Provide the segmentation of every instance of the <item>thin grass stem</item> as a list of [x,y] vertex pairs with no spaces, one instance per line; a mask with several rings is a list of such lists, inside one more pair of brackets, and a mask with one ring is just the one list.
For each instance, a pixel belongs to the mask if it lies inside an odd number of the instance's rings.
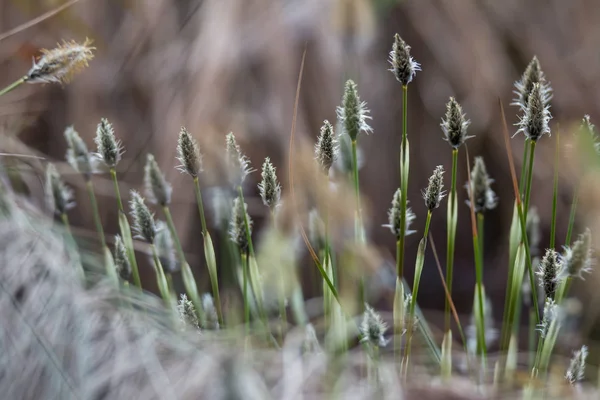
[[92,212],[95,225],[100,243],[103,249],[107,247],[102,224],[97,203],[96,197],[94,191],[93,184],[91,180],[86,180],[86,187],[90,200],[92,208]]
[[556,230],[557,206],[558,198],[559,159],[560,149],[559,144],[560,140],[560,129],[557,129],[556,142],[555,147],[554,170],[553,192],[552,209],[551,231],[550,238],[550,244],[549,248],[553,249],[555,248]]
[[1,90],[0,91],[0,96],[6,94],[11,91],[25,82],[27,77],[25,76],[12,83]]
[[[457,220],[457,200],[456,185],[457,175],[458,153],[458,149],[453,149],[452,154],[452,172],[451,187],[448,200],[447,227],[447,245],[446,268],[446,283],[448,288],[449,296],[452,297],[453,271],[455,244],[455,240]],[[445,331],[451,330],[451,318],[449,298],[445,298]]]

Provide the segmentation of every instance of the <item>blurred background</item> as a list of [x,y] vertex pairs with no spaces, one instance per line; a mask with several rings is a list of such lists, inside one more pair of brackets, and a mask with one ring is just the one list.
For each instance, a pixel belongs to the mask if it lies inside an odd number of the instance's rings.
[[[386,228],[387,210],[399,182],[398,161],[401,131],[401,86],[387,69],[394,32],[412,46],[412,55],[423,67],[409,87],[409,134],[411,149],[410,203],[417,216],[416,229],[422,229],[426,211],[420,195],[433,168],[441,163],[450,171],[451,152],[439,126],[449,96],[457,97],[471,121],[468,157],[483,156],[500,200],[497,208],[486,215],[485,284],[497,319],[502,315],[508,256],[507,243],[514,198],[498,100],[504,105],[511,135],[516,131],[517,109],[510,105],[514,81],[518,80],[529,62],[536,54],[554,90],[552,132],[561,127],[561,157],[557,243],[562,246],[578,170],[568,167],[578,155],[569,150],[574,126],[587,113],[595,122],[600,115],[600,9],[594,0],[549,1],[441,0],[81,0],[27,29],[10,34],[10,30],[66,3],[62,0],[0,0],[0,86],[5,86],[24,74],[41,48],[51,48],[63,40],[92,38],[97,49],[89,68],[68,85],[28,85],[0,98],[0,136],[18,139],[43,156],[62,164],[66,147],[62,131],[72,124],[91,147],[99,118],[108,117],[126,150],[118,172],[124,188],[140,188],[146,152],[153,153],[175,188],[173,204],[176,225],[184,238],[184,249],[198,265],[201,259],[200,231],[192,185],[176,169],[176,140],[181,126],[186,126],[206,152],[203,186],[208,197],[220,174],[210,172],[222,155],[226,133],[233,131],[256,169],[268,155],[280,172],[285,193],[289,142],[295,93],[302,54],[306,48],[306,62],[297,113],[297,142],[313,144],[324,119],[335,121],[345,79],[353,78],[371,111],[373,134],[359,137],[363,163],[360,178],[366,213],[371,216],[367,234],[381,252],[383,292],[393,297],[394,238]],[[460,314],[470,314],[475,280],[469,213],[466,204],[466,148],[461,148],[459,162],[459,222],[455,269],[454,298]],[[541,249],[549,242],[555,136],[539,141],[532,196],[541,218]],[[444,293],[431,251],[427,256],[418,300],[423,309],[443,310]],[[94,177],[108,234],[118,230],[111,184],[105,175]],[[575,233],[597,224],[593,207],[598,197],[593,179],[586,182]],[[432,230],[440,260],[445,264],[446,204],[433,214]],[[247,187],[250,213],[259,225],[264,213],[256,188],[260,173],[253,173]],[[70,212],[73,225],[92,231],[91,214],[86,210],[83,190],[76,192],[82,206]],[[407,272],[409,281],[420,234],[408,236]],[[520,172],[523,138],[520,134],[511,140],[516,166]],[[61,168],[72,186],[81,187],[82,182],[63,164]],[[584,302],[592,301],[594,293],[573,289]],[[595,287],[597,272],[584,283]]]

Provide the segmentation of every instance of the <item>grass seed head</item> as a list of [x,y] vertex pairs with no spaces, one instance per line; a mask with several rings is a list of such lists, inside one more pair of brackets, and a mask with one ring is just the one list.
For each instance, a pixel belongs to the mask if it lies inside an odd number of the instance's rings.
[[441,165],[436,167],[433,173],[429,179],[428,185],[425,191],[423,191],[423,195],[427,209],[431,211],[439,207],[440,203],[446,193],[443,190],[443,179],[444,169]]
[[138,192],[132,189],[131,194],[130,207],[131,211],[130,211],[133,221],[132,229],[136,233],[136,237],[145,241],[151,244],[153,244],[155,240],[157,230],[154,218],[154,216],[145,204],[144,200]]
[[315,154],[317,162],[326,175],[328,174],[331,167],[337,158],[338,148],[337,140],[335,136],[333,127],[329,121],[325,120],[322,127],[321,127],[317,142],[315,146]]
[[67,142],[67,146],[66,160],[76,171],[83,175],[86,180],[90,179],[93,172],[92,158],[85,143],[78,133],[71,125],[65,129],[64,135]]
[[359,133],[363,131],[366,133],[372,132],[372,128],[365,122],[372,117],[369,116],[369,111],[366,107],[366,102],[361,102],[358,92],[357,85],[351,80],[347,80],[342,101],[342,105],[337,108],[337,115],[340,121],[342,122],[344,131],[346,132],[352,141],[356,141]]
[[114,130],[112,125],[106,118],[102,118],[97,127],[95,142],[97,146],[97,150],[96,157],[104,163],[108,168],[114,168],[121,159],[123,151],[121,144],[116,138],[114,134]]
[[66,213],[69,209],[73,208],[75,204],[72,190],[65,185],[60,175],[53,164],[49,163],[46,170],[46,184],[45,186],[47,203],[49,208],[57,215],[59,216]]
[[589,135],[592,141],[595,150],[597,154],[600,154],[600,141],[596,129],[595,125],[591,123],[590,116],[586,114],[583,118],[580,125],[579,130],[581,134],[585,134]]
[[528,98],[527,108],[525,110],[524,114],[518,123],[519,129],[517,132],[523,132],[527,138],[533,141],[537,141],[545,134],[550,134],[549,120],[552,118],[549,109],[549,105],[545,102],[543,86],[539,83],[534,83],[532,90]]
[[226,137],[227,165],[230,182],[233,187],[236,188],[241,185],[249,173],[253,172],[250,166],[250,161],[241,151],[240,147],[237,143],[234,135],[231,131]]
[[473,136],[467,136],[467,130],[470,124],[470,120],[466,119],[466,116],[463,112],[461,105],[451,96],[446,106],[446,111],[445,116],[442,120],[441,127],[445,137],[444,139],[455,149],[457,149],[468,139]]
[[387,329],[387,325],[376,311],[365,302],[365,309],[362,322],[360,326],[361,342],[367,343],[373,346],[380,347],[386,347],[387,341],[384,336]]
[[417,71],[421,70],[420,64],[416,62],[410,54],[411,46],[407,45],[405,41],[398,34],[394,34],[394,41],[392,50],[389,55],[389,61],[392,67],[389,71],[393,72],[397,80],[404,86],[408,85],[413,79]]
[[571,247],[566,247],[562,259],[562,268],[560,274],[561,278],[571,277],[574,278],[578,277],[583,279],[583,273],[591,273],[594,262],[592,255],[592,251],[591,232],[589,228],[582,234],[580,234],[578,238]]
[[185,127],[182,127],[179,135],[177,147],[177,158],[182,164],[177,168],[182,172],[187,173],[195,179],[203,169],[202,158],[197,141],[190,134]]
[[558,282],[558,274],[561,269],[561,257],[554,249],[547,249],[545,254],[538,266],[538,270],[536,273],[539,279],[539,285],[544,291],[546,299],[554,299],[556,289]]
[[587,346],[583,345],[580,350],[575,351],[570,361],[570,364],[568,368],[566,373],[565,378],[569,384],[574,385],[578,382],[584,379],[585,373],[585,369],[586,361],[588,354],[588,350]]
[[552,322],[556,320],[560,317],[559,313],[560,311],[558,306],[552,298],[546,298],[542,320],[537,329],[539,330],[541,338],[545,338],[548,333],[548,330]]
[[266,206],[273,210],[281,203],[281,187],[278,181],[276,173],[276,169],[272,164],[268,156],[263,163],[261,175],[262,179],[258,186],[259,192],[263,202]]
[[247,205],[241,201],[239,196],[234,200],[229,227],[229,232],[230,240],[237,244],[242,251],[246,251],[248,249],[249,245],[247,238],[245,224],[245,218],[247,219],[249,231],[251,235],[253,222],[247,212]]
[[42,56],[35,60],[31,68],[25,77],[25,81],[29,83],[54,83],[67,84],[72,80],[73,76],[88,66],[88,62],[94,57],[93,53],[94,47],[91,47],[91,41],[87,38],[82,45],[74,41],[64,42],[52,50],[42,49]]
[[404,227],[402,227],[401,218],[402,196],[400,188],[394,193],[391,207],[388,212],[388,219],[389,223],[383,226],[388,227],[395,236],[398,241],[400,237],[403,228],[405,231],[405,235],[410,235],[416,231],[409,230],[410,225],[416,218],[415,214],[412,211],[412,209],[407,207],[406,211],[406,215]]
[[510,104],[518,106],[524,111],[527,109],[530,95],[533,89],[534,84],[540,84],[543,103],[548,104],[552,97],[552,90],[541,68],[538,58],[535,55],[528,65],[521,79],[514,84],[516,90],[514,92],[518,97]]
[[200,324],[196,312],[195,308],[192,302],[187,298],[186,294],[181,294],[180,300],[177,305],[177,309],[181,323],[185,328],[185,326],[192,327],[199,330],[200,328]]
[[167,182],[154,157],[152,154],[148,154],[144,172],[144,183],[146,195],[153,203],[164,207],[170,204],[171,200],[172,189],[171,185]]
[[114,252],[114,260],[117,272],[122,279],[126,281],[130,279],[132,272],[131,266],[124,243],[120,235],[115,235]]
[[486,169],[486,167],[482,157],[476,157],[475,159],[474,166],[471,172],[471,178],[470,182],[467,182],[466,187],[469,197],[467,203],[470,207],[471,197],[474,203],[473,205],[475,213],[483,213],[486,211],[494,209],[497,205],[497,196],[491,188],[491,183],[493,183],[493,179],[490,179]]

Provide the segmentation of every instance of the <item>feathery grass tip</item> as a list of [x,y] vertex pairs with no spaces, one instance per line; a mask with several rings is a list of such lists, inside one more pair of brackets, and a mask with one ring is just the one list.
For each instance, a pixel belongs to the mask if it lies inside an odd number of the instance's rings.
[[94,155],[105,164],[108,168],[113,168],[117,165],[121,158],[123,151],[121,144],[116,138],[114,134],[114,130],[112,125],[106,118],[102,118],[97,127],[95,142],[97,146],[97,153]]
[[249,230],[252,231],[253,222],[247,212],[247,205],[243,203],[239,196],[234,199],[230,221],[229,226],[229,234],[230,240],[237,244],[242,251],[246,251],[249,247],[249,245],[246,234],[244,218],[247,218]]
[[280,204],[281,198],[281,187],[278,181],[275,168],[268,157],[267,157],[263,163],[261,175],[262,179],[258,186],[260,195],[264,204],[268,207],[273,210]]
[[405,225],[403,228],[401,225],[401,216],[402,194],[400,189],[397,189],[394,194],[391,207],[388,212],[388,217],[389,223],[382,226],[388,227],[395,236],[398,241],[401,235],[402,229],[406,230],[405,231],[405,236],[408,236],[416,231],[409,230],[410,225],[416,218],[415,214],[413,213],[411,208],[406,209]]
[[325,120],[321,128],[315,148],[315,157],[319,165],[324,173],[328,174],[331,167],[337,158],[337,154],[339,150],[337,140],[334,133],[334,128],[328,120]]
[[552,118],[549,109],[549,105],[545,102],[543,86],[539,83],[534,83],[528,99],[527,107],[523,115],[518,123],[519,128],[516,133],[523,132],[527,138],[533,141],[537,141],[545,134],[550,134],[549,120]]
[[73,169],[83,175],[86,180],[90,179],[93,172],[93,168],[91,156],[85,143],[73,126],[68,126],[64,133],[65,138],[67,142],[67,148],[66,159]]
[[167,206],[171,201],[172,188],[165,178],[156,161],[152,154],[148,154],[144,170],[144,182],[145,192],[149,199],[155,204],[157,204],[163,207]]
[[394,36],[394,41],[392,49],[389,55],[389,61],[392,67],[389,71],[393,72],[397,80],[404,86],[408,85],[413,79],[417,71],[421,70],[420,64],[416,62],[410,54],[411,47],[396,33]]
[[387,329],[387,325],[376,311],[365,302],[365,309],[362,322],[359,328],[361,335],[360,341],[366,343],[379,347],[385,347],[387,343],[384,335]]
[[182,127],[179,135],[177,147],[177,158],[182,164],[177,168],[182,172],[188,173],[191,177],[197,177],[202,170],[202,158],[197,141],[193,138],[186,128]]
[[514,84],[516,90],[514,92],[518,97],[510,104],[518,106],[523,110],[526,110],[528,105],[529,97],[533,89],[534,84],[540,84],[543,104],[548,104],[552,97],[552,90],[541,68],[538,58],[535,55],[526,68],[521,79]]
[[368,133],[372,132],[372,128],[366,123],[367,119],[372,119],[369,115],[369,111],[366,107],[366,102],[360,100],[356,83],[349,79],[345,84],[345,88],[342,100],[342,105],[337,108],[337,115],[342,124],[344,131],[348,134],[352,141],[355,141],[361,131]]
[[136,190],[131,190],[130,211],[133,221],[132,229],[136,233],[136,237],[152,244],[154,243],[157,231],[153,213],[149,209],[145,204],[141,195]]
[[114,261],[117,272],[122,279],[126,281],[130,279],[132,272],[131,264],[123,241],[120,235],[115,235],[114,250]]
[[461,105],[456,101],[454,97],[451,97],[446,105],[446,109],[445,116],[442,120],[441,127],[445,137],[444,138],[452,147],[456,149],[460,147],[465,141],[474,136],[467,136],[467,130],[470,124],[470,120],[468,120],[463,112]]
[[226,137],[227,166],[230,183],[233,187],[237,187],[241,185],[249,173],[253,172],[250,166],[250,161],[242,152],[233,133],[231,131]]
[[439,207],[441,201],[445,195],[445,192],[441,189],[443,189],[443,178],[444,170],[443,166],[439,165],[435,169],[429,180],[428,186],[423,192],[423,197],[425,201],[426,206],[429,211]]
[[536,273],[539,278],[539,285],[544,291],[546,299],[554,299],[554,297],[558,282],[558,274],[562,266],[560,255],[553,249],[547,249],[545,254],[538,266],[538,270]]
[[52,50],[42,49],[42,55],[35,61],[25,77],[25,82],[32,83],[54,83],[67,84],[72,80],[73,76],[88,66],[88,62],[94,57],[93,52],[96,48],[91,46],[91,40],[86,39],[82,45],[74,41],[64,41]]
[[578,382],[584,379],[585,373],[585,369],[586,361],[588,354],[588,350],[587,346],[583,345],[580,350],[575,351],[570,361],[570,364],[568,368],[566,373],[565,378],[571,385],[575,385]]
[[53,164],[49,163],[46,170],[46,183],[45,187],[46,191],[46,198],[48,207],[57,215],[62,215],[75,206],[72,190],[65,185],[60,175]]
[[594,261],[592,254],[592,243],[591,232],[588,227],[585,232],[579,235],[578,239],[569,247],[565,247],[563,256],[562,257],[562,268],[560,274],[561,278],[570,277],[574,278],[577,277],[583,279],[583,274],[591,272]]
[[489,178],[484,161],[482,157],[476,157],[475,159],[474,166],[471,172],[471,177],[470,182],[467,182],[466,187],[469,197],[466,204],[470,206],[470,199],[472,198],[474,203],[473,205],[475,213],[482,213],[486,211],[494,209],[497,205],[497,196],[491,188],[491,183],[493,183],[493,179]]

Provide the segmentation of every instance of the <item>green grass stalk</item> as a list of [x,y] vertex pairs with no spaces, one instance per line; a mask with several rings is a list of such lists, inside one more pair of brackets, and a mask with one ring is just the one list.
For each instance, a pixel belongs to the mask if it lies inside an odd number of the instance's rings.
[[[452,154],[452,173],[451,187],[448,199],[447,224],[447,246],[446,269],[446,282],[448,289],[450,298],[452,294],[454,256],[455,250],[455,244],[457,221],[457,200],[456,185],[457,175],[458,149],[453,149]],[[451,316],[450,303],[448,298],[445,299],[445,332],[451,330]]]
[[6,94],[22,84],[26,81],[26,77],[25,76],[12,83],[1,90],[0,91],[0,96]]
[[554,170],[553,190],[552,211],[551,229],[550,240],[550,244],[549,248],[553,249],[555,248],[556,228],[557,208],[558,194],[559,162],[559,156],[560,131],[561,130],[557,129],[556,142],[555,147]]

